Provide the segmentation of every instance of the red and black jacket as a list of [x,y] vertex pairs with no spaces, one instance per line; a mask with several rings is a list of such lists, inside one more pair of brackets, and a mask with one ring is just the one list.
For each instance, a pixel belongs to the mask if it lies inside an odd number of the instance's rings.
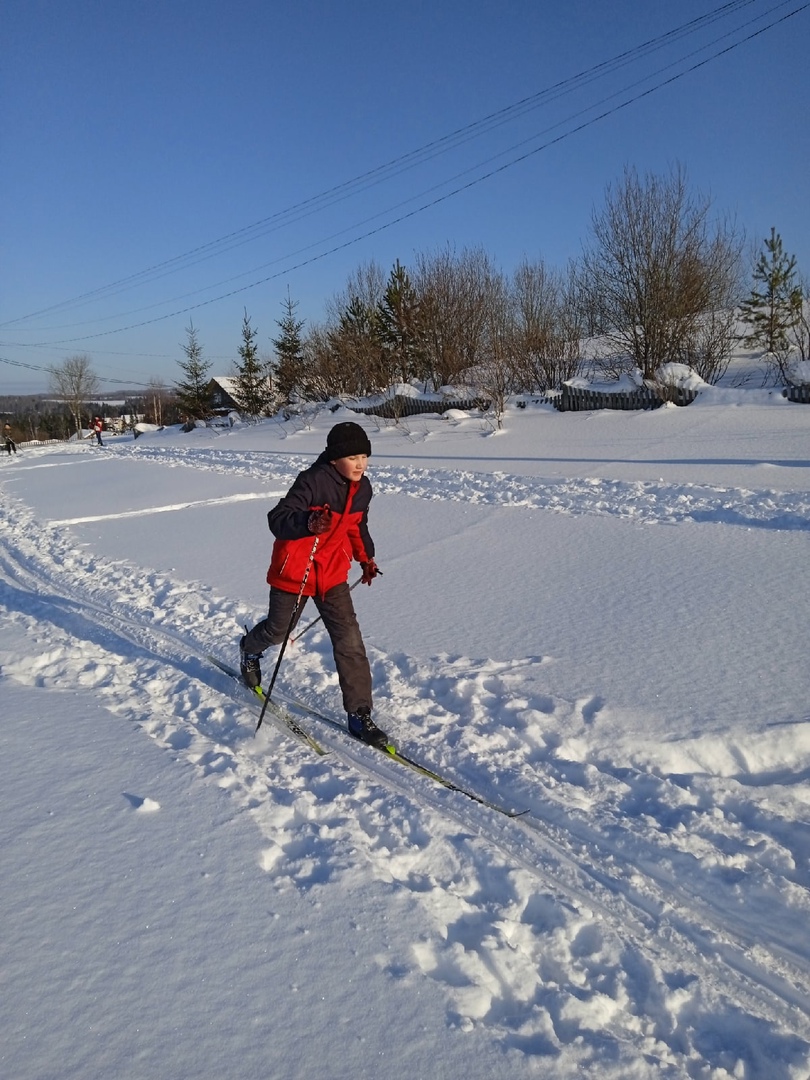
[[308,530],[308,521],[311,513],[328,505],[332,512],[332,524],[329,531],[320,535],[311,572],[304,588],[304,596],[323,595],[330,589],[347,580],[353,558],[360,563],[372,560],[375,549],[368,528],[367,517],[372,494],[371,484],[365,475],[359,482],[350,482],[335,469],[324,452],[313,465],[298,475],[288,493],[268,514],[269,527],[275,538],[267,580],[270,585],[288,592],[298,593],[310,558],[315,538]]

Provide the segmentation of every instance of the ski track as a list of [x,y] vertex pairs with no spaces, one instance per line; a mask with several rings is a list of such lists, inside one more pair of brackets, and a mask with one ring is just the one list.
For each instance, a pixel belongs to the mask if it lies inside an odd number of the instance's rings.
[[[302,890],[350,879],[360,858],[369,874],[403,892],[423,911],[428,930],[406,956],[381,961],[395,978],[432,978],[445,986],[451,1022],[464,1029],[484,1024],[501,1043],[538,1063],[577,1043],[584,1062],[603,1061],[603,1077],[629,1046],[650,1064],[650,1076],[707,1076],[706,1068],[786,1080],[810,1076],[810,950],[807,946],[809,838],[780,814],[780,803],[805,776],[669,775],[636,769],[604,752],[585,758],[572,737],[562,740],[553,733],[586,727],[606,704],[589,699],[573,702],[525,691],[544,659],[535,656],[503,663],[440,655],[427,662],[371,650],[377,702],[408,753],[486,796],[532,813],[514,822],[417,777],[309,719],[305,721],[332,753],[321,760],[271,725],[254,739],[255,712],[228,678],[205,661],[207,652],[229,657],[248,610],[204,587],[75,549],[65,529],[43,523],[5,492],[0,492],[0,604],[28,647],[4,663],[1,675],[30,686],[93,689],[114,716],[136,724],[251,812],[262,835],[260,864],[278,885]],[[603,481],[555,481],[466,473],[374,468],[378,491],[619,516],[645,522],[705,521],[784,529],[810,529],[810,506],[806,497],[703,487]],[[286,485],[307,462],[302,458],[223,451],[137,448],[114,451],[163,464],[240,472]],[[337,692],[326,637],[319,631],[289,661],[286,684],[305,687],[312,707],[333,710]],[[408,734],[397,730],[397,713],[408,714]],[[810,719],[799,733],[810,746]],[[735,886],[745,879],[744,903]]]
[[[374,488],[378,494],[404,494],[415,498],[540,509],[575,515],[592,514],[645,523],[673,524],[689,521],[783,530],[810,530],[810,500],[805,492],[794,493],[644,481],[624,481],[595,478],[557,480],[510,475],[448,470],[435,471],[416,467],[393,468],[374,465]],[[271,482],[289,486],[300,470],[311,464],[311,457],[251,451],[142,447],[132,445],[116,448],[116,452],[169,466],[185,466],[254,477],[264,484]]]

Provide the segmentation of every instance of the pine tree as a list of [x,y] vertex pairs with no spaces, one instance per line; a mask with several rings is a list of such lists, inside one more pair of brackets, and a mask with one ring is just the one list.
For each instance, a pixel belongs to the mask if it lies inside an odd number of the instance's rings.
[[406,270],[397,260],[389,276],[384,296],[377,307],[377,330],[387,356],[391,379],[407,382],[422,375],[424,363],[424,351],[421,346],[420,307],[419,299]]
[[380,392],[387,387],[389,380],[384,357],[384,351],[379,331],[376,309],[359,296],[353,294],[340,315],[337,327],[329,332],[328,336],[330,345],[343,373],[343,392],[360,395]]
[[267,415],[271,407],[273,396],[272,382],[266,364],[259,357],[256,341],[259,332],[252,327],[250,317],[245,309],[242,326],[242,342],[238,349],[240,360],[236,365],[234,397],[238,407],[245,416],[254,420],[263,415]]
[[276,323],[282,333],[272,341],[276,353],[275,374],[276,391],[282,403],[288,404],[295,394],[296,388],[300,388],[304,380],[304,372],[305,360],[301,332],[304,326],[304,320],[297,319],[295,314],[298,303],[292,301],[288,290],[286,299],[282,304],[284,315]]
[[204,361],[202,354],[202,347],[198,340],[196,329],[191,322],[186,329],[187,341],[181,347],[187,359],[177,362],[186,379],[175,383],[175,392],[179,407],[189,419],[207,419],[211,413],[208,373],[212,365],[210,361]]
[[753,273],[755,285],[750,295],[741,306],[742,317],[751,327],[746,339],[752,344],[761,346],[767,353],[775,354],[786,351],[788,344],[788,333],[799,321],[802,309],[802,289],[797,279],[795,256],[788,256],[784,251],[781,237],[772,226],[770,238],[766,239]]

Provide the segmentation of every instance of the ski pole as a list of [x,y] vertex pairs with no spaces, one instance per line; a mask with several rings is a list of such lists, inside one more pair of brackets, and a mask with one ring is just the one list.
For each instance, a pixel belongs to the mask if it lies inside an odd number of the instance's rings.
[[[295,635],[290,638],[290,643],[293,644],[297,642],[300,638],[323,619],[323,615],[319,615],[316,619],[312,620],[308,625]],[[350,591],[354,590],[362,581],[362,577],[350,586]]]
[[256,733],[260,729],[272,692],[274,685],[287,644],[294,625],[308,577],[313,564],[320,537],[316,535],[304,573],[299,591],[284,638],[281,645],[269,687],[265,694],[262,708],[256,728]]

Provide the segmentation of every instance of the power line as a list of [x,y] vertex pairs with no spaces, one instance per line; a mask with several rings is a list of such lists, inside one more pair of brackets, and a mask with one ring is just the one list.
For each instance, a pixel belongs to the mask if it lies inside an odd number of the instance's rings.
[[[4,363],[10,366],[16,367],[39,372],[52,373],[54,369],[53,367],[45,367],[13,360],[9,358],[0,356],[0,363]],[[150,387],[153,384],[144,383],[134,380],[123,380],[110,377],[101,379],[102,382],[110,384],[116,384],[129,387],[134,386]]]
[[[148,311],[164,306],[169,303],[175,303],[214,289],[227,285],[272,266],[300,256],[357,229],[366,226],[382,217],[399,210],[411,203],[435,192],[450,183],[455,182],[483,167],[511,153],[534,140],[576,120],[594,109],[600,108],[608,102],[642,84],[652,78],[660,75],[710,48],[714,47],[722,41],[762,18],[761,14],[692,51],[680,57],[676,60],[606,96],[596,103],[589,105],[558,122],[489,158],[485,159],[466,169],[441,181],[424,190],[369,217],[365,218],[301,248],[281,255],[270,261],[228,278],[199,289],[194,289],[189,292],[137,308],[107,316],[49,328],[50,330],[67,329],[130,317],[144,311]],[[314,260],[308,260],[303,263],[299,263],[282,271],[278,274],[263,278],[258,284],[263,284],[281,275],[309,264]],[[183,311],[192,310],[231,295],[241,290],[234,290],[219,297],[215,297],[194,307],[182,309]],[[792,0],[785,0],[769,11],[772,12],[787,5]],[[85,336],[66,340],[70,342],[86,340]],[[161,320],[157,319],[134,324],[138,326],[147,325],[147,323]],[[358,240],[374,234],[366,232]],[[331,248],[325,255],[330,254],[339,249]],[[399,222],[404,218],[398,217],[392,224]],[[23,343],[15,342],[16,346],[25,347]],[[522,157],[515,159],[513,163],[525,159]],[[582,129],[578,126],[570,134]],[[740,7],[739,3],[726,6]],[[756,0],[743,0],[747,4]],[[671,31],[666,37],[678,32]],[[487,176],[495,175],[488,172]],[[94,336],[104,336],[100,333]],[[248,288],[256,287],[251,284]],[[621,55],[626,56],[630,54],[626,53]]]
[[[189,305],[165,314],[98,333],[62,340],[62,345],[99,338],[153,324],[191,312],[257,287],[284,275],[303,268],[395,226],[476,186],[518,164],[609,117],[665,87],[674,83],[745,44],[810,7],[810,0],[784,15],[720,50],[608,109],[551,139],[468,181],[388,221],[277,272],[193,305]],[[346,232],[362,226],[366,222],[361,222],[341,232]],[[41,347],[50,343],[31,343],[30,347]],[[584,111],[598,107],[608,98]],[[627,88],[609,97],[626,92]],[[397,207],[381,212],[377,217]]]
[[[217,239],[104,286],[1,324],[7,327],[44,315],[86,304],[119,293],[190,267],[309,216],[477,138],[530,111],[561,97],[695,32],[750,6],[758,0],[734,0],[677,27],[508,106],[319,194]],[[784,0],[755,18],[764,18],[791,1]],[[203,289],[161,302],[165,304],[199,294]],[[232,278],[207,287],[216,288],[237,278]],[[734,34],[755,19],[729,32]],[[259,266],[236,277],[264,268]],[[103,318],[112,319],[123,317],[114,315]],[[295,257],[300,251],[284,257]]]

